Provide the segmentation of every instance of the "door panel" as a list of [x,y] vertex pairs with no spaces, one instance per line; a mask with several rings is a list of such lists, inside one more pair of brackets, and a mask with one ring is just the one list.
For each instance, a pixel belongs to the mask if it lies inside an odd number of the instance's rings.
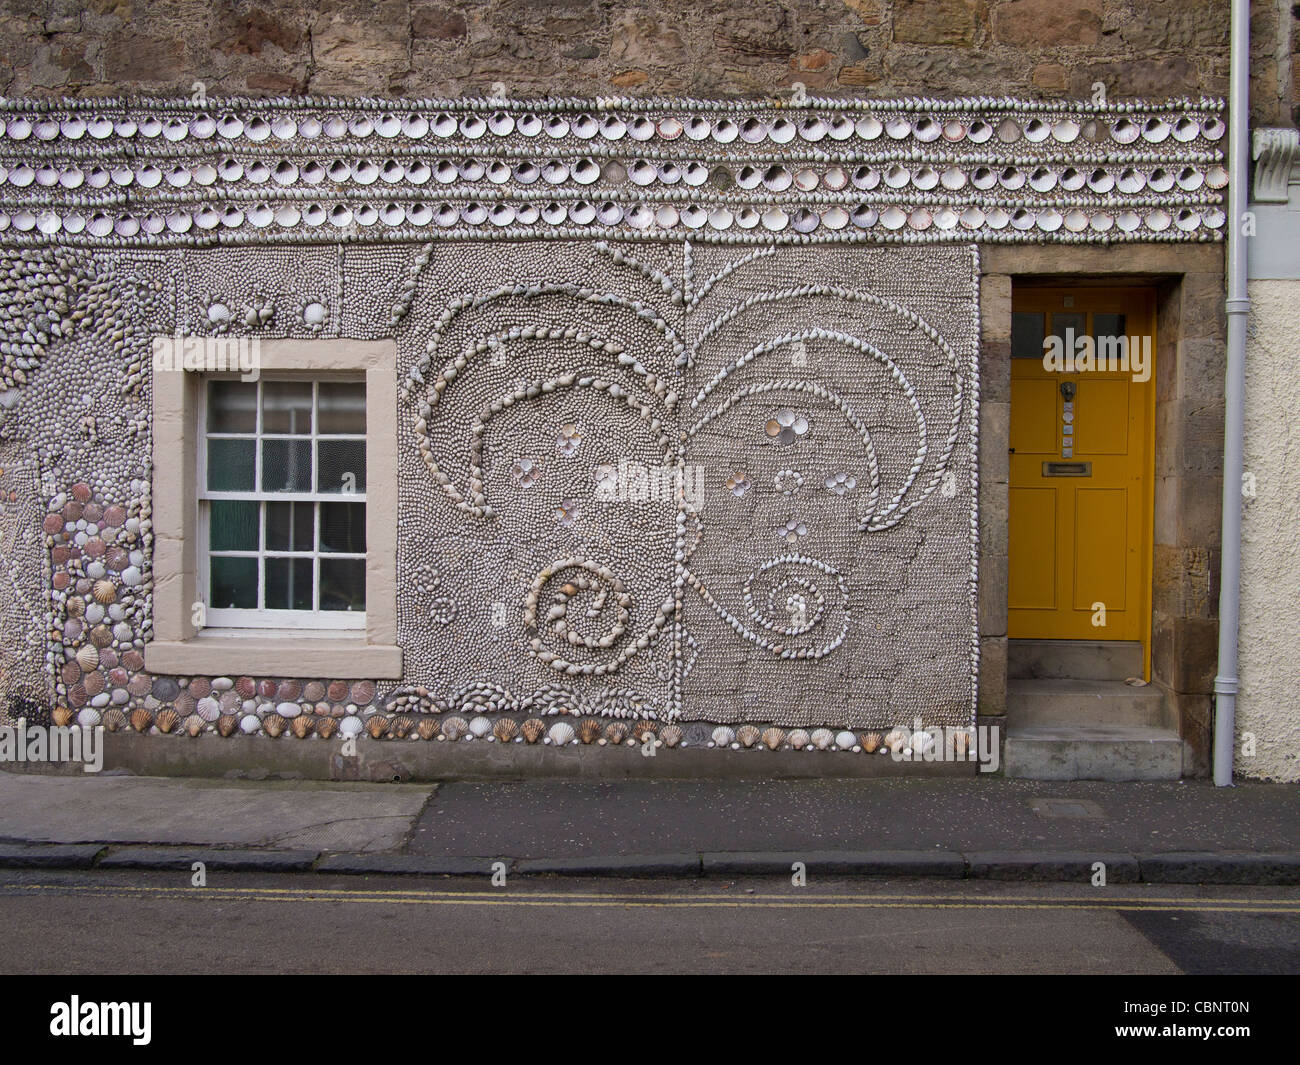
[[[1062,338],[1065,351],[1081,336],[1101,341],[1112,336],[1147,337],[1154,352],[1154,290],[1135,288],[1017,288],[1013,291],[1013,340],[1010,441],[1008,631],[1011,638],[1142,641],[1149,651],[1155,367],[1139,382],[1131,370],[1044,366],[1043,339],[1054,335]],[[1105,605],[1104,625],[1099,624],[1098,603]]]

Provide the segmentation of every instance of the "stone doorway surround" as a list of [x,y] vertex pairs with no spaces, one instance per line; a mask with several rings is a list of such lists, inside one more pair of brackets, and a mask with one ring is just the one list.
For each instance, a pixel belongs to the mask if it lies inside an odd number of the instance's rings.
[[1209,774],[1217,645],[1226,324],[1224,309],[1224,252],[1221,244],[1187,247],[1137,244],[1113,247],[987,246],[981,256],[980,588],[981,664],[978,723],[1005,728],[1007,697],[1007,620],[1011,314],[1013,285],[1147,284],[1157,288],[1156,398],[1151,680],[1164,694],[1188,753],[1184,776]]

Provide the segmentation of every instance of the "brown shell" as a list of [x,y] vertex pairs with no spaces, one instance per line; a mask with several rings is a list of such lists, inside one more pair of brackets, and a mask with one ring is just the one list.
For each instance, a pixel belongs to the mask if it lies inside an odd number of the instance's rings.
[[771,750],[778,750],[785,738],[785,732],[780,727],[772,726],[767,729],[762,733],[761,740],[766,747]]
[[130,723],[135,730],[142,733],[147,731],[153,725],[154,721],[153,714],[147,709],[141,707],[133,711],[130,716]]
[[330,717],[321,718],[316,721],[316,731],[319,736],[324,739],[328,739],[334,734],[338,727],[338,719]]
[[301,714],[290,720],[290,729],[297,738],[303,739],[310,735],[315,725],[315,718],[309,714]]
[[245,676],[241,676],[235,680],[234,689],[242,699],[249,699],[255,697],[257,693],[257,684],[251,677]]
[[521,725],[520,730],[526,742],[530,744],[534,744],[538,742],[545,733],[546,727],[545,722],[539,718],[529,718]]
[[61,727],[70,725],[75,718],[75,713],[70,707],[56,706],[52,712],[52,719],[55,725]]
[[140,652],[134,649],[123,652],[121,659],[121,664],[129,670],[136,671],[143,669],[144,665],[144,659]]
[[349,694],[349,685],[343,681],[333,681],[328,686],[326,692],[326,697],[332,702],[346,702]]
[[72,617],[80,617],[84,615],[86,604],[84,600],[78,597],[69,597],[65,608],[67,616]]
[[658,724],[652,720],[646,719],[636,721],[632,728],[632,735],[639,742],[643,742],[647,736],[653,737],[658,735]]
[[100,722],[106,730],[110,732],[116,732],[125,728],[128,723],[126,715],[120,708],[112,707],[105,711]]
[[351,687],[351,701],[359,705],[365,705],[370,703],[374,699],[376,692],[376,685],[370,681],[359,681]]
[[627,737],[629,732],[629,728],[625,723],[616,721],[606,726],[604,738],[607,744],[614,746],[618,746],[622,744]]
[[79,708],[83,706],[88,702],[90,697],[84,684],[78,683],[71,686],[68,691],[68,700],[70,705],[74,708]]
[[325,685],[319,681],[310,681],[303,687],[302,698],[303,700],[314,703],[323,699],[326,691]]
[[203,732],[206,726],[206,722],[198,714],[193,714],[184,719],[183,725],[184,730],[192,737],[196,737]]
[[390,722],[388,718],[381,714],[375,714],[366,720],[365,725],[366,732],[374,739],[380,739],[388,733],[390,728]]
[[223,737],[230,737],[238,727],[238,716],[231,714],[227,714],[219,717],[216,723],[216,727],[219,734]]
[[513,718],[502,718],[496,722],[493,728],[493,734],[497,741],[503,743],[510,743],[519,733],[519,724]]
[[407,715],[401,715],[396,717],[392,720],[390,732],[395,738],[404,739],[411,731],[415,726],[415,720]]
[[583,744],[590,744],[599,739],[603,729],[603,724],[599,719],[588,717],[579,722],[577,730],[578,737]]
[[297,701],[302,691],[302,686],[300,682],[294,679],[286,679],[281,682],[276,689],[275,696],[278,702],[290,702]]
[[439,731],[439,723],[436,718],[428,717],[422,717],[419,721],[416,727],[417,732],[421,739],[426,740],[431,740],[435,738]]
[[117,597],[117,586],[111,581],[104,578],[95,582],[92,589],[93,598],[99,603],[106,606],[113,603]]
[[287,720],[277,713],[269,713],[262,720],[261,726],[263,733],[272,738],[276,738],[281,735],[287,726]]
[[457,741],[468,732],[468,722],[462,716],[452,716],[442,722],[442,733],[448,741]]
[[872,732],[861,737],[861,743],[863,750],[867,753],[874,753],[880,746],[882,742],[882,737],[880,733],[876,732]]
[[113,639],[111,631],[107,626],[100,624],[91,629],[89,636],[91,642],[96,648],[101,649],[108,647],[112,642]]
[[105,679],[103,675],[100,671],[96,670],[86,674],[81,682],[84,689],[89,696],[93,697],[104,691],[105,685]]
[[159,730],[164,733],[171,733],[179,723],[181,719],[179,714],[173,708],[164,708],[157,713],[155,723]]
[[67,685],[72,685],[76,683],[81,679],[82,671],[79,665],[74,660],[66,663],[60,670],[60,675],[63,681]]
[[684,732],[678,725],[670,724],[663,727],[660,733],[660,737],[665,746],[669,748],[675,748],[681,743],[684,737]]
[[759,740],[761,736],[761,731],[755,726],[751,724],[745,724],[738,727],[736,731],[736,738],[743,748],[747,749],[753,747]]
[[212,690],[210,680],[206,678],[193,678],[187,688],[187,693],[196,700],[205,697],[210,694]]

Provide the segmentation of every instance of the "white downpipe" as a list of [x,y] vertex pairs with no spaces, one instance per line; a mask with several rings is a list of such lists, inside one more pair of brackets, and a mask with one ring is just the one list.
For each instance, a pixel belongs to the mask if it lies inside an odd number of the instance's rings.
[[1247,321],[1250,305],[1248,292],[1247,239],[1242,230],[1248,201],[1249,133],[1249,49],[1250,23],[1249,0],[1231,0],[1229,132],[1228,240],[1227,295],[1227,340],[1225,390],[1225,438],[1224,443],[1218,667],[1215,683],[1215,723],[1213,769],[1215,786],[1233,785],[1240,592],[1242,455]]

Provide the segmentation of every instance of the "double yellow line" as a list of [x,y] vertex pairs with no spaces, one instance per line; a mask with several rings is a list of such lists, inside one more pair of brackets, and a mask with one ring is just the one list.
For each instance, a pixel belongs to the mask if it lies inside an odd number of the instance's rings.
[[1300,913],[1300,899],[1185,898],[1122,896],[1071,899],[1015,895],[963,897],[926,894],[825,894],[753,895],[580,892],[559,892],[501,889],[488,891],[386,890],[358,888],[162,887],[143,885],[24,884],[0,885],[0,896],[49,894],[170,901],[190,900],[220,902],[287,903],[325,902],[441,906],[633,908],[930,909],[982,910],[1011,909],[1183,912]]

